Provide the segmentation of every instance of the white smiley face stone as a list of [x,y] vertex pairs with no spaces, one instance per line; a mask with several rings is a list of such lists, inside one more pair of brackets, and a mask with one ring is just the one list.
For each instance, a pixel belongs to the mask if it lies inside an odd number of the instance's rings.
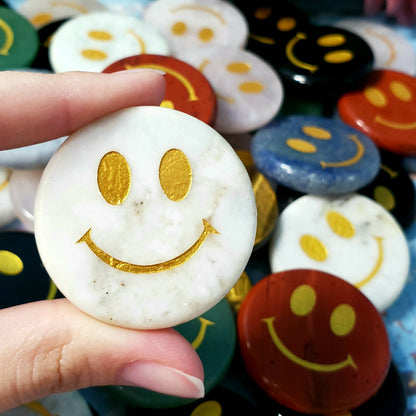
[[118,60],[134,55],[147,53],[152,54],[167,55],[170,51],[168,44],[161,34],[151,25],[132,16],[109,12],[98,12],[79,16],[72,19],[61,25],[52,38],[49,48],[49,59],[54,72],[77,71],[101,72],[108,66]]
[[265,61],[249,51],[227,47],[214,46],[182,51],[178,58],[198,68],[211,84],[217,97],[217,115],[214,127],[223,134],[237,134],[246,133],[264,126],[277,115],[283,101],[283,88],[280,78],[275,70]]
[[366,197],[356,194],[338,198],[331,198],[306,195],[291,203],[279,216],[278,225],[270,246],[270,264],[273,272],[302,268],[319,270],[333,274],[347,281],[362,291],[380,312],[388,308],[399,295],[407,279],[409,268],[409,251],[404,233],[392,215],[378,203]]
[[156,26],[168,41],[175,56],[185,49],[198,48],[202,46],[219,45],[241,48],[245,47],[248,37],[248,24],[244,16],[239,9],[229,2],[218,0],[158,0],[151,3],[144,12],[143,19]]
[[39,186],[35,204],[35,236],[42,260],[49,274],[63,294],[72,302],[87,313],[108,323],[127,327],[144,329],[170,327],[195,318],[213,306],[227,294],[242,273],[252,251],[256,229],[256,207],[250,180],[244,166],[230,146],[216,131],[204,123],[184,113],[160,107],[136,107],[116,113],[98,121],[72,135],[57,152],[46,167]]

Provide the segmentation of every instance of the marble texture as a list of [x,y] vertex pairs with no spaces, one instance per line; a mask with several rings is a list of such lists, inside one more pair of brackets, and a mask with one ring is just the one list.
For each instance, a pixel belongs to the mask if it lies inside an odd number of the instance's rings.
[[217,115],[214,125],[215,129],[224,134],[240,134],[249,132],[265,125],[276,116],[283,102],[283,87],[279,76],[270,64],[251,52],[240,49],[222,46],[212,46],[192,49],[185,49],[178,53],[178,58],[198,68],[211,84],[217,96]]
[[380,154],[374,143],[367,137],[358,131],[335,119],[313,116],[294,115],[277,119],[272,123],[256,132],[253,138],[251,149],[254,161],[261,172],[278,183],[299,192],[323,195],[339,195],[355,191],[371,182],[378,173],[380,162]]
[[357,194],[351,194],[344,197],[330,198],[306,195],[291,203],[280,215],[278,225],[270,245],[270,264],[273,272],[299,268],[306,268],[319,270],[333,274],[349,282],[360,289],[370,300],[380,312],[386,310],[399,296],[405,284],[409,271],[409,250],[403,231],[391,214],[373,200]]
[[175,57],[185,49],[198,48],[203,46],[220,45],[238,48],[244,48],[248,38],[248,24],[242,12],[230,2],[219,0],[158,0],[153,2],[144,10],[143,19],[158,28],[169,43]]
[[[54,155],[45,169],[39,186],[35,204],[35,235],[42,260],[51,277],[64,295],[85,312],[108,323],[127,327],[148,329],[174,326],[194,318],[210,308],[225,296],[241,275],[252,251],[256,229],[256,208],[251,183],[246,170],[229,144],[213,129],[204,123],[184,113],[160,107],[136,107],[115,113],[92,124],[72,135]],[[177,161],[187,160],[191,169],[186,178],[175,167]],[[182,156],[170,164],[161,159],[173,151]],[[105,168],[108,155],[118,154],[115,171],[110,163]],[[188,192],[179,199],[174,196],[184,183]],[[123,196],[118,202],[107,203],[116,192]],[[209,223],[217,232],[204,230],[203,220]],[[86,236],[89,229],[90,242]]]
[[61,72],[75,70],[95,72],[100,72],[115,61],[134,55],[145,53],[164,55],[168,55],[170,50],[167,42],[154,26],[135,17],[113,12],[96,12],[74,17],[58,28],[52,39],[49,49],[49,58],[51,66],[54,72]]
[[346,18],[335,22],[334,26],[348,30],[362,37],[369,44],[374,56],[374,69],[388,69],[400,71],[414,76],[416,72],[416,54],[411,44],[402,34],[385,24],[379,23],[366,19],[365,18]]

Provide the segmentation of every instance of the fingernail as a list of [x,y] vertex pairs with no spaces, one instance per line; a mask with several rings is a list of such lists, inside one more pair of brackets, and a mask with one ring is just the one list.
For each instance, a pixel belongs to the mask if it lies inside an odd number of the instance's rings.
[[166,72],[163,71],[158,69],[148,68],[136,68],[132,69],[127,69],[119,71],[114,72],[111,74],[128,74],[140,72],[144,72],[148,71],[155,72],[162,75],[166,75]]
[[203,397],[205,392],[203,382],[198,378],[187,374],[174,368],[161,365],[153,362],[141,361],[136,361],[122,368],[117,379],[118,384],[146,388],[153,391],[170,395],[187,398],[199,398]]

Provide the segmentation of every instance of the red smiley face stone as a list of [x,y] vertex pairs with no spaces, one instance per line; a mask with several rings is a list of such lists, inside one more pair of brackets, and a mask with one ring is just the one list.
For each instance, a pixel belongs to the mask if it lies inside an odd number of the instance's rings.
[[297,269],[273,274],[263,279],[253,287],[245,299],[238,314],[238,332],[241,351],[248,373],[261,388],[278,403],[299,412],[311,414],[344,414],[361,405],[373,396],[381,386],[387,374],[390,362],[389,342],[381,316],[367,298],[357,289],[345,281],[321,271]]
[[338,108],[339,114],[343,121],[370,137],[380,147],[395,153],[406,155],[416,155],[416,78],[400,72],[388,70],[379,70],[372,72],[363,88],[345,94],[338,100]]
[[102,72],[109,73],[130,69],[147,68],[165,71],[166,90],[164,99],[161,106],[175,109],[193,116],[206,123],[211,125],[214,123],[216,114],[216,96],[211,86],[204,76],[196,69],[190,65],[178,59],[168,56],[145,54],[141,54],[122,59],[112,64]]

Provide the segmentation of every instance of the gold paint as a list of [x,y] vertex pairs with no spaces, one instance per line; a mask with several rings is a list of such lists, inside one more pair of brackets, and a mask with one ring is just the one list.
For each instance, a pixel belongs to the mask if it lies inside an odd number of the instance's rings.
[[208,326],[212,326],[216,324],[215,323],[204,318],[200,317],[198,318],[201,324],[200,329],[195,339],[191,344],[194,350],[197,350],[202,343],[204,339],[206,332]]
[[280,19],[279,19],[276,24],[277,29],[280,31],[285,32],[293,30],[296,26],[296,21],[294,18],[290,17],[285,17]]
[[377,243],[378,249],[379,254],[376,262],[372,270],[368,275],[368,276],[363,279],[354,285],[355,287],[360,288],[362,287],[374,278],[378,272],[383,262],[384,258],[384,253],[382,243],[383,238],[381,237],[376,237],[378,236],[374,237]]
[[209,8],[204,6],[190,5],[182,5],[184,6],[179,6],[170,10],[171,13],[173,13],[184,10],[195,10],[207,12],[215,17],[223,24],[227,23],[226,22],[220,14]]
[[388,67],[392,65],[392,64],[395,60],[397,56],[397,52],[393,44],[388,38],[387,36],[381,34],[374,30],[370,28],[368,28],[364,31],[371,35],[380,39],[386,44],[390,52],[390,56],[386,63],[387,68]]
[[255,11],[254,15],[256,19],[263,20],[267,19],[271,14],[272,13],[272,9],[269,7],[260,7],[262,8],[259,8]]
[[297,316],[305,316],[309,314],[313,309],[315,305],[316,301],[316,294],[314,290],[311,286],[305,284],[297,287],[293,292],[290,299],[290,308],[293,313]]
[[33,26],[42,26],[47,24],[53,21],[53,16],[49,13],[39,13],[31,18],[30,21]]
[[248,94],[256,94],[261,93],[264,89],[264,87],[262,83],[253,81],[248,81],[250,82],[245,82],[240,84],[238,88],[242,92]]
[[272,38],[262,36],[250,33],[249,36],[251,38],[259,42],[264,44],[273,45],[276,43],[274,39]]
[[222,414],[222,408],[219,402],[213,400],[209,400],[202,403],[197,406],[192,412],[190,416],[221,416]]
[[247,73],[251,70],[251,66],[249,63],[245,62],[239,62],[235,61],[237,62],[231,62],[231,63],[227,65],[226,69],[230,72],[238,74],[243,74]]
[[88,13],[88,9],[76,2],[69,1],[63,0],[59,0],[55,1],[52,1],[51,4],[53,6],[62,6],[72,8],[84,14]]
[[14,34],[10,26],[2,19],[0,19],[0,27],[3,31],[5,35],[5,41],[1,48],[0,49],[0,55],[7,56],[9,55],[9,51],[13,44],[14,40]]
[[103,31],[91,31],[88,33],[88,37],[89,37],[92,39],[99,41],[109,41],[113,39],[113,37],[109,32]]
[[229,103],[230,104],[234,104],[235,102],[235,100],[233,98],[221,95],[217,93],[215,93],[215,94],[217,98],[225,101]]
[[396,178],[398,175],[400,173],[393,170],[387,166],[381,163],[380,168],[388,173],[391,178]]
[[273,326],[273,323],[276,317],[270,317],[262,320],[267,325],[270,336],[273,342],[280,352],[287,358],[291,361],[300,366],[308,369],[313,371],[322,372],[334,372],[342,369],[348,366],[350,366],[357,370],[357,367],[352,358],[350,354],[348,354],[347,359],[341,362],[334,364],[324,364],[314,363],[303,359],[297,356],[290,351],[282,342],[277,335]]
[[339,33],[334,33],[336,34],[330,34],[324,35],[318,38],[317,40],[317,44],[322,47],[334,47],[339,46],[345,43],[346,39],[344,35]]
[[317,149],[316,148],[313,144],[306,141],[302,139],[293,138],[289,138],[286,142],[287,146],[296,151],[303,153],[315,153]]
[[97,172],[97,181],[100,192],[108,204],[115,205],[119,205],[123,203],[127,197],[129,193],[131,185],[131,175],[130,168],[127,161],[120,153],[112,151],[104,155],[99,164]]
[[383,186],[377,186],[374,190],[374,199],[386,209],[386,210],[391,211],[395,208],[396,204],[395,198],[392,192],[387,188]]
[[340,304],[335,308],[331,314],[330,319],[330,326],[333,333],[337,336],[341,337],[346,335],[350,333],[353,329],[355,325],[356,318],[356,314],[354,310],[350,305],[346,304]]
[[294,54],[293,50],[295,46],[298,42],[307,38],[306,34],[300,32],[298,33],[297,33],[295,37],[290,40],[287,44],[285,49],[286,55],[291,63],[296,66],[309,71],[312,73],[318,70],[320,68],[319,67],[315,65],[309,64],[298,59]]
[[203,61],[198,69],[202,74],[205,68],[210,62],[210,61],[206,59],[206,60]]
[[177,149],[170,149],[162,157],[159,167],[159,178],[162,189],[168,198],[173,201],[179,201],[184,199],[189,192],[192,182],[192,168],[187,158],[183,152]]
[[329,162],[321,161],[320,163],[323,168],[332,167],[344,167],[352,165],[358,162],[362,157],[364,153],[364,147],[362,143],[358,139],[357,135],[349,135],[347,137],[354,141],[357,146],[357,151],[355,155],[351,158],[347,160],[339,162]]
[[161,104],[159,105],[162,107],[171,109],[175,109],[174,103],[170,100],[163,100]]
[[412,92],[408,89],[406,85],[401,82],[397,81],[392,81],[390,84],[390,89],[393,94],[399,99],[405,102],[407,102],[411,101],[412,97]]
[[53,34],[52,34],[43,42],[43,46],[46,48],[49,48],[51,42],[53,38]]
[[208,28],[204,28],[200,30],[199,35],[198,35],[200,40],[203,42],[210,42],[214,36],[214,33],[212,29]]
[[300,246],[307,256],[314,260],[322,262],[326,260],[327,256],[327,250],[324,244],[317,238],[309,234],[305,234],[301,236],[299,242]]
[[1,183],[0,184],[0,191],[4,190],[9,184],[10,178],[12,173],[12,169],[10,168],[9,167],[6,171],[6,176],[3,182]]
[[53,416],[41,403],[37,401],[33,401],[24,405],[24,407],[26,407],[29,409],[42,416]]
[[314,126],[304,126],[303,128],[302,126],[302,131],[307,135],[320,140],[327,140],[331,139],[332,135],[331,134],[328,130]]
[[332,231],[339,236],[347,239],[352,238],[355,234],[355,230],[353,225],[348,219],[338,212],[333,211],[329,211],[326,216],[326,220]]
[[6,275],[11,276],[15,276],[19,274],[23,271],[24,266],[22,261],[19,256],[9,251],[5,250],[0,250],[0,273]]
[[243,272],[233,287],[226,296],[228,302],[235,313],[238,313],[239,310],[243,301],[252,287],[250,280],[246,272]]
[[416,127],[416,122],[406,123],[399,123],[386,120],[382,117],[382,116],[378,115],[375,118],[375,122],[377,122],[387,127],[388,127],[399,130],[408,130],[415,129]]
[[50,284],[48,294],[46,298],[46,300],[50,300],[55,298],[57,293],[57,288],[55,284],[51,281],[50,280]]
[[93,60],[103,60],[107,58],[107,54],[105,52],[98,50],[90,49],[86,49],[81,52],[81,53],[86,59]]
[[174,35],[179,36],[181,36],[185,34],[187,30],[187,26],[184,22],[180,21],[178,21],[171,27],[171,31]]
[[348,50],[339,50],[335,51],[331,51],[324,55],[324,60],[329,63],[334,64],[340,64],[351,61],[354,57],[354,55],[352,51]]
[[147,53],[146,52],[146,45],[142,38],[132,29],[128,30],[128,33],[132,35],[136,40],[139,44],[140,48],[140,52],[143,54]]
[[194,244],[190,248],[180,255],[170,260],[160,263],[148,265],[139,265],[133,264],[119,260],[109,255],[99,248],[93,241],[90,236],[91,228],[75,243],[85,242],[92,252],[100,259],[108,265],[120,271],[137,274],[142,274],[157,273],[173,269],[183,264],[196,254],[209,234],[219,234],[207,221],[203,219],[203,230],[200,236]]
[[192,84],[185,76],[178,72],[168,67],[162,65],[149,63],[149,64],[130,65],[128,64],[124,66],[127,70],[141,68],[146,68],[160,70],[174,77],[184,86],[188,93],[188,101],[198,101],[199,99],[196,94],[195,90]]
[[367,100],[374,106],[379,107],[385,107],[387,104],[387,99],[383,92],[378,88],[374,87],[366,87],[364,90],[364,95]]

